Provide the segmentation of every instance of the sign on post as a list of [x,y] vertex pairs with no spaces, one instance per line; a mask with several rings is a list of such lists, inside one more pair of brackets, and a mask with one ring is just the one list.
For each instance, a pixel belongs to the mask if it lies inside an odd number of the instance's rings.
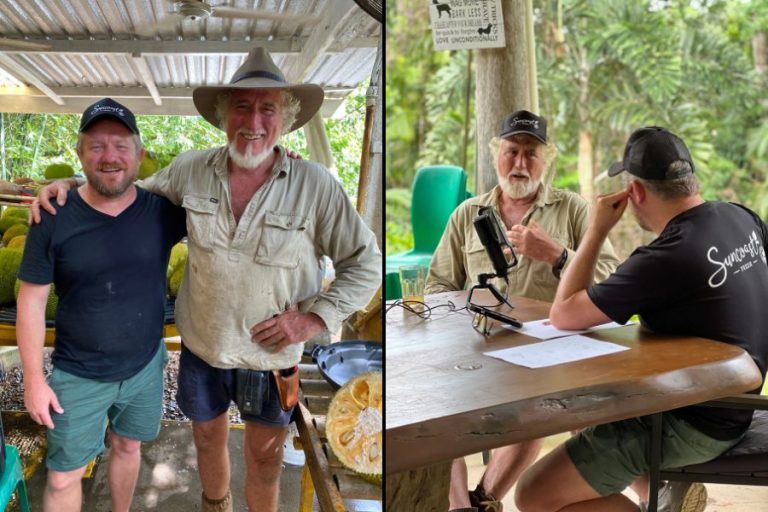
[[504,47],[505,43],[501,4],[501,0],[431,0],[430,9],[430,17],[435,50],[489,48]]

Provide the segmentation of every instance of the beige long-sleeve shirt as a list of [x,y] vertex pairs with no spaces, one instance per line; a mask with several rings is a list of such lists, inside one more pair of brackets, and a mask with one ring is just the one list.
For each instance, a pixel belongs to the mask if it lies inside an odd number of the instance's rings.
[[[361,219],[338,181],[322,165],[309,161],[289,159],[281,147],[270,177],[254,195],[237,224],[231,211],[226,147],[203,151],[190,151],[176,157],[170,165],[141,183],[143,187],[183,206],[187,213],[189,255],[176,306],[176,323],[184,343],[191,351],[214,367],[264,370],[291,367],[301,359],[303,343],[290,345],[278,353],[272,353],[251,342],[249,328],[295,304],[303,312],[312,312],[321,317],[332,332],[353,312],[365,306],[381,283],[381,255],[373,233]],[[321,293],[319,263],[321,255],[327,255],[334,263],[336,279],[328,290]]]
[[[425,293],[434,293],[464,289],[476,283],[478,274],[493,272],[493,267],[474,229],[473,222],[481,206],[493,206],[499,213],[498,202],[499,187],[497,186],[488,193],[466,200],[453,213],[431,261]],[[570,263],[588,227],[589,205],[582,197],[574,193],[544,185],[535,202],[523,217],[521,224],[526,225],[533,219],[547,232],[552,239],[567,249],[569,253],[566,266]],[[551,302],[554,298],[559,281],[548,263],[518,256],[519,263],[509,271],[509,296],[516,295]],[[595,281],[601,281],[614,272],[619,262],[610,243],[607,239],[599,256],[595,272]],[[507,286],[502,279],[496,278],[491,281],[502,293],[506,293]]]

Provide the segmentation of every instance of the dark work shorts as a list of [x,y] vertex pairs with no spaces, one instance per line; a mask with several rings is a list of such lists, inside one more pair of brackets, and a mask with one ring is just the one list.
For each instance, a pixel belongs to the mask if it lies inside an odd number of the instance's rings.
[[[194,421],[209,421],[219,416],[228,410],[236,395],[236,387],[235,376],[238,369],[221,369],[211,366],[187,349],[182,343],[179,366],[177,402],[183,413]],[[255,422],[274,427],[284,427],[290,423],[293,410],[285,411],[281,407],[274,378],[271,372],[267,372],[269,381],[268,389],[264,396],[261,412],[258,416],[244,414],[239,405],[240,415],[244,421]]]

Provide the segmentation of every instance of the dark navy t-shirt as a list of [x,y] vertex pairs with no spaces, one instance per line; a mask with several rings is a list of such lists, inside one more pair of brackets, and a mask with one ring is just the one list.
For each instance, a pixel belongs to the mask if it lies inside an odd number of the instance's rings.
[[[729,203],[707,202],[675,216],[651,244],[639,248],[606,280],[589,288],[587,292],[593,303],[611,319],[623,324],[634,314],[639,314],[642,325],[658,333],[704,337],[736,345],[748,351],[764,376],[768,359],[768,268],[765,249],[768,238],[768,228],[755,213],[742,206]],[[749,427],[752,412],[693,406],[672,411],[700,431],[716,439],[735,439]]]
[[186,234],[184,210],[172,204],[166,199],[138,188],[136,200],[116,217],[99,212],[87,204],[76,189],[70,191],[66,205],[57,208],[56,216],[43,212],[41,223],[32,227],[28,233],[23,259],[18,275],[20,280],[36,284],[54,283],[59,300],[56,316],[56,335],[52,360],[57,368],[81,377],[107,382],[123,380],[137,374],[155,355],[162,337],[166,291],[166,271],[171,248]]

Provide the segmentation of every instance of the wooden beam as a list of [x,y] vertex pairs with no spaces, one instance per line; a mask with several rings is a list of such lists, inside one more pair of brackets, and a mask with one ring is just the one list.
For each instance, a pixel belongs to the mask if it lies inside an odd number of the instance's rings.
[[135,52],[131,56],[138,73],[156,105],[159,106],[163,104],[156,84],[154,80],[153,75],[145,59],[140,54]]
[[[270,40],[228,41],[189,41],[127,40],[28,39],[24,41],[33,44],[40,44],[42,47],[30,48],[3,47],[3,52],[8,54],[21,53],[89,54],[125,53],[126,54],[139,53],[143,55],[166,54],[246,54],[256,46],[263,46],[273,54],[300,53],[308,46],[310,38],[286,38]],[[327,52],[341,52],[348,48],[376,48],[378,41],[378,37],[360,37],[344,43],[333,42],[327,47]],[[340,0],[339,4],[345,4],[351,0]],[[320,24],[318,29],[324,25]]]
[[336,0],[330,4],[321,21],[313,30],[312,34],[303,46],[303,50],[294,64],[285,74],[288,81],[296,83],[303,82],[318,60],[324,53],[328,53],[338,28],[357,5],[351,0]]
[[60,106],[65,104],[63,99],[55,93],[44,83],[28,69],[8,56],[4,53],[0,52],[0,65],[4,70],[22,83],[28,83],[36,87],[55,103]]

